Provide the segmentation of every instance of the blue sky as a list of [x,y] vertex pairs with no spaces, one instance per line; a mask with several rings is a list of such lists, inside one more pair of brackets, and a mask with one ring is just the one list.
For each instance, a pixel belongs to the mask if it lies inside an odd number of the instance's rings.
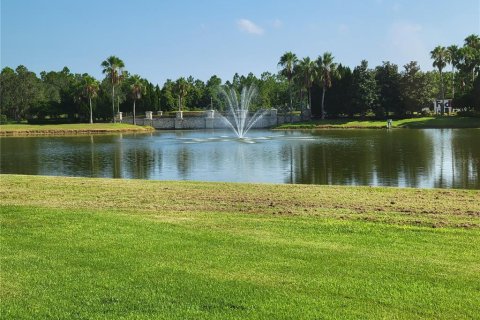
[[326,51],[331,51],[338,62],[353,67],[366,58],[372,67],[388,60],[401,65],[416,59],[424,70],[431,69],[430,50],[437,45],[462,44],[467,34],[480,34],[480,0],[356,0],[323,1],[319,0],[259,0],[255,1],[185,0],[96,0],[1,0],[1,67],[22,65],[38,73],[43,70],[59,70],[66,66],[74,73],[87,72],[98,78],[102,78],[100,64],[109,55],[116,55],[124,60],[127,70],[161,85],[168,78],[174,79],[190,75],[206,81],[214,73],[224,80],[231,79],[234,73],[245,74],[252,72],[258,76],[264,71],[277,72],[278,59],[286,51],[292,51],[300,58],[307,56],[314,58]]

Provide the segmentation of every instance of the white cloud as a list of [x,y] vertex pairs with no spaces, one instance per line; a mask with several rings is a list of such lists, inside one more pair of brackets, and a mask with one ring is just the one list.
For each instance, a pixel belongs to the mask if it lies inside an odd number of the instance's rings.
[[246,32],[250,34],[259,35],[263,35],[264,33],[264,29],[263,29],[251,21],[247,19],[241,19],[237,21],[237,25],[240,30]]

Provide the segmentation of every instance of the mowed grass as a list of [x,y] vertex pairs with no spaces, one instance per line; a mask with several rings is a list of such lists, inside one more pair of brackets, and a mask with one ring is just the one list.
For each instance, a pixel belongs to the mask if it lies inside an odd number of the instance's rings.
[[94,133],[104,133],[127,132],[146,132],[155,130],[151,127],[145,126],[136,126],[128,124],[116,123],[97,123],[89,124],[83,123],[81,124],[63,124],[41,125],[17,124],[10,124],[0,125],[0,135],[66,135],[71,134]]
[[[426,117],[394,120],[392,124],[393,128],[480,128],[480,118],[468,117],[446,116],[443,117],[440,116],[436,117]],[[326,119],[324,120],[313,120],[308,122],[304,122],[291,124],[288,123],[278,126],[277,129],[304,129],[327,128],[386,128],[386,120],[363,120],[341,119]]]
[[472,319],[480,317],[480,190],[432,190],[355,187],[149,181],[2,175],[0,179],[1,241],[1,319],[351,319],[355,318],[434,319]]

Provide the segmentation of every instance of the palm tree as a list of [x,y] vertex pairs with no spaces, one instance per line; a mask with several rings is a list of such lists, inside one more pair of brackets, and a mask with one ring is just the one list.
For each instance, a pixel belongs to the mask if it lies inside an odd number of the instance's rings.
[[187,94],[189,85],[185,78],[181,77],[176,81],[175,86],[174,88],[179,100],[179,110],[177,111],[182,111],[183,101],[184,98]]
[[475,80],[475,71],[480,68],[480,36],[473,34],[465,38],[463,50],[464,58],[468,68],[471,69],[472,75],[472,84]]
[[461,52],[457,45],[452,45],[448,47],[447,48],[447,49],[449,53],[448,58],[448,62],[451,64],[452,68],[452,98],[456,97],[455,96],[455,71],[461,59]]
[[115,91],[116,99],[116,112],[120,112],[120,103],[126,100],[126,97],[129,93],[129,83],[126,83],[126,86],[123,86],[122,83],[127,80],[129,80],[130,76],[129,72],[125,70],[121,70],[121,71],[118,77],[117,88],[119,88]]
[[102,68],[103,68],[102,72],[107,75],[111,82],[112,88],[112,106],[113,120],[115,123],[115,85],[119,84],[121,80],[122,70],[125,66],[123,61],[119,58],[115,56],[111,56],[101,63]]
[[298,63],[297,76],[301,79],[303,87],[308,91],[308,104],[311,109],[311,88],[315,79],[316,75],[316,66],[315,61],[312,61],[309,57],[305,57]]
[[294,75],[294,71],[295,67],[298,62],[298,58],[297,57],[294,53],[290,52],[287,52],[282,55],[278,64],[278,66],[279,66],[283,68],[280,72],[281,74],[287,78],[289,85],[289,90],[290,102],[289,107],[291,111],[293,102],[292,99],[292,82]]
[[473,34],[472,34],[467,37],[466,37],[464,41],[465,41],[465,45],[473,48],[480,49],[480,36]]
[[325,94],[327,89],[331,87],[332,83],[331,82],[332,78],[337,72],[337,64],[333,62],[334,58],[330,52],[324,52],[323,56],[319,56],[316,62],[318,70],[319,81],[321,81],[323,90],[322,94],[321,111],[321,116],[323,120],[325,118],[324,103]]
[[433,62],[433,67],[434,67],[438,68],[440,76],[441,87],[442,103],[441,114],[444,115],[444,93],[443,74],[442,72],[444,67],[446,66],[447,61],[449,61],[449,52],[445,47],[441,46],[437,46],[431,52],[431,57],[434,61]]
[[135,114],[136,104],[136,100],[141,99],[142,95],[144,95],[146,90],[146,88],[143,81],[139,75],[135,75],[131,77],[130,82],[131,80],[130,90],[133,100],[133,124],[136,125],[136,118]]
[[85,75],[83,79],[83,91],[85,96],[89,99],[90,117],[90,124],[93,124],[93,115],[92,102],[92,98],[96,97],[99,90],[99,82],[95,79],[89,75]]

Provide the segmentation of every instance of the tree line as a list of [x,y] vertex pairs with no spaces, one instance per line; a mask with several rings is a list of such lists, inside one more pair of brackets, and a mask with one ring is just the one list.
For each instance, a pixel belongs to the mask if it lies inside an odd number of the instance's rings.
[[104,77],[100,81],[87,74],[74,74],[66,67],[59,71],[40,72],[39,76],[21,65],[14,70],[8,67],[3,68],[0,75],[0,113],[12,120],[33,119],[41,120],[46,118],[89,122],[114,120],[116,113],[120,111],[135,115],[147,111],[201,110],[208,109],[225,110],[225,103],[219,95],[219,87],[223,85],[239,90],[243,87],[253,85],[258,88],[258,96],[252,108],[278,108],[282,113],[311,108],[313,113],[321,117],[356,116],[375,116],[380,118],[394,115],[400,117],[419,112],[432,105],[432,99],[453,99],[454,107],[480,110],[480,39],[478,35],[469,35],[461,46],[437,47],[431,51],[433,71],[423,72],[414,60],[400,69],[397,65],[387,61],[371,69],[365,59],[353,69],[335,62],[333,54],[327,52],[315,59],[308,57],[299,60],[293,52],[287,52],[280,57],[278,64],[279,73],[264,72],[258,77],[251,73],[244,75],[235,74],[232,79],[224,82],[216,75],[211,76],[206,82],[192,77],[166,80],[162,87],[126,70],[124,62],[116,56],[110,56],[100,64]]

